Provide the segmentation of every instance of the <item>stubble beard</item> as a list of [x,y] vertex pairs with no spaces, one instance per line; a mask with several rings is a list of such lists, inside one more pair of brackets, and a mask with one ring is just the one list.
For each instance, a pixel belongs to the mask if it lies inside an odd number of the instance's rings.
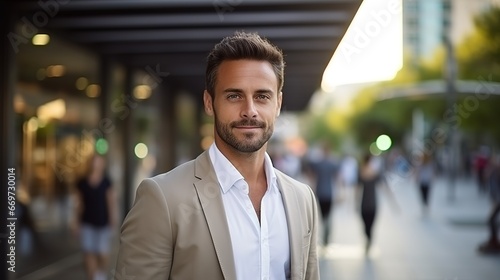
[[[225,124],[219,121],[216,115],[214,113],[215,124],[215,128],[216,132],[221,139],[227,144],[234,149],[242,153],[252,153],[257,151],[261,149],[267,142],[272,135],[273,131],[273,126],[266,126],[265,123],[259,122],[255,120],[244,120],[232,122],[228,124]],[[236,135],[232,131],[232,129],[237,126],[241,126],[243,125],[254,126],[258,126],[263,130],[263,134],[259,137],[258,133],[251,132],[243,134],[244,138],[243,140],[239,140]]]

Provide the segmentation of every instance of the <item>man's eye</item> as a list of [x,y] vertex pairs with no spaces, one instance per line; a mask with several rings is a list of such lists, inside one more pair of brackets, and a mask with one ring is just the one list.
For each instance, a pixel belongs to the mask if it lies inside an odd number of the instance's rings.
[[269,96],[265,95],[258,95],[257,98],[260,99],[269,99]]
[[228,96],[227,94],[227,99],[235,99],[239,98],[239,95],[237,94],[229,94]]

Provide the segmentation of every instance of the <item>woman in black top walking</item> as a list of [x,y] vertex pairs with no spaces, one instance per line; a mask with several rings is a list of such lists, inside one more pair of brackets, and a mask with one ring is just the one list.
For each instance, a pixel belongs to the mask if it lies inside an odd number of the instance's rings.
[[376,190],[379,186],[384,188],[388,193],[395,206],[396,206],[394,198],[389,188],[385,183],[386,183],[385,179],[381,170],[381,166],[374,161],[375,158],[368,154],[364,156],[364,157],[360,165],[358,179],[358,196],[361,195],[361,216],[363,221],[366,240],[366,254],[369,250],[372,242],[372,229],[375,219],[377,211],[377,192]]
[[106,161],[104,157],[99,155],[95,155],[90,162],[87,175],[77,182],[77,194],[78,200],[77,204],[76,231],[80,238],[81,245],[84,255],[84,262],[88,280],[97,280],[106,279],[106,275],[109,259],[111,235],[111,231],[115,223],[115,208],[114,195],[110,179],[106,176]]

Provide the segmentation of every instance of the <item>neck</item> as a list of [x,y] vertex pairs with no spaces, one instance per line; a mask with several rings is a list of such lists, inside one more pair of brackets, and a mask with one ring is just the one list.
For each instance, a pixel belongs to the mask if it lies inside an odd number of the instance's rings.
[[250,185],[252,183],[266,178],[265,171],[265,155],[267,144],[257,151],[252,153],[243,153],[236,150],[226,145],[221,145],[216,143],[217,147],[222,154],[227,158],[240,173]]
[[101,171],[93,171],[89,174],[88,179],[91,184],[96,184],[100,182],[100,181],[103,177],[104,173]]

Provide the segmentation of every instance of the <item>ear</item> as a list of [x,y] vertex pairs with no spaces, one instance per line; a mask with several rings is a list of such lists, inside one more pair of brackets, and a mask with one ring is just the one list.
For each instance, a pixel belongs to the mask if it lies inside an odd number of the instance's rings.
[[276,116],[277,118],[280,114],[282,103],[282,99],[283,95],[281,91],[278,93],[277,100],[277,111]]
[[205,90],[203,96],[204,105],[204,109],[207,115],[212,116],[213,116],[213,102],[212,97],[207,90]]

